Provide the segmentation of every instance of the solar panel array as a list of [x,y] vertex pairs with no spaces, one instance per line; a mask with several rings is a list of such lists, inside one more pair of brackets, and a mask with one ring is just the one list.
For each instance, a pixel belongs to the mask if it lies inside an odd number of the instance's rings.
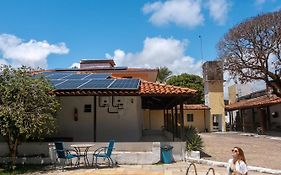
[[107,79],[111,77],[111,74],[76,74],[72,72],[43,72],[45,73],[35,75],[35,77],[39,77],[43,75],[48,79],[49,79],[54,86],[57,90],[61,90],[82,89],[95,89],[122,90],[138,90],[140,82],[140,80],[138,79]]

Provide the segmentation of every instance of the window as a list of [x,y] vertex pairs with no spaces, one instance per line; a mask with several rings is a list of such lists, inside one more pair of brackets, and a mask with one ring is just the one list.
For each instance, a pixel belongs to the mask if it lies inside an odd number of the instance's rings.
[[193,114],[187,114],[187,122],[193,122]]
[[84,107],[84,112],[91,112],[91,104],[85,104]]

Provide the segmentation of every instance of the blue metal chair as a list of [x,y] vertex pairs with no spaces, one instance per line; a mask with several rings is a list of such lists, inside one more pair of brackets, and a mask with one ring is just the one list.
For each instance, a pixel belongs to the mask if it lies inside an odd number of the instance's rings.
[[93,159],[92,164],[93,165],[95,161],[95,166],[98,167],[98,158],[103,158],[104,160],[108,160],[108,165],[109,167],[113,167],[114,163],[111,157],[112,151],[114,148],[114,142],[115,142],[114,140],[110,140],[108,146],[109,147],[101,147],[96,150],[93,155]]
[[[63,170],[64,168],[65,162],[69,160],[70,160],[71,168],[72,166],[72,159],[74,158],[78,159],[77,160],[75,164],[75,166],[78,166],[80,162],[80,155],[78,155],[78,154],[75,150],[71,149],[64,149],[63,142],[55,142],[55,148],[57,155],[57,156],[55,164],[55,166],[58,161],[58,159],[62,159],[64,160],[63,165]],[[71,152],[75,152],[75,154],[71,154]]]

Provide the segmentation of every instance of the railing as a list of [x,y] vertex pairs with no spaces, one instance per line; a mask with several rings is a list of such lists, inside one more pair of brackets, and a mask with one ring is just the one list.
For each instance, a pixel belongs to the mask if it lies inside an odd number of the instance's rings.
[[[187,169],[186,174],[187,175],[189,174],[189,169],[190,171],[191,166],[193,166],[195,173],[195,175],[197,175],[197,169],[195,164],[194,163],[190,163]],[[209,168],[206,174],[207,175],[209,175],[209,172],[212,171],[213,175],[215,175],[215,171],[214,168]]]
[[210,170],[212,170],[213,175],[215,175],[215,171],[214,168],[209,168],[206,174],[207,175],[209,174]]
[[197,169],[195,164],[194,163],[190,163],[187,169],[186,174],[187,175],[188,175],[191,165],[192,166],[194,167],[195,175],[197,175]]

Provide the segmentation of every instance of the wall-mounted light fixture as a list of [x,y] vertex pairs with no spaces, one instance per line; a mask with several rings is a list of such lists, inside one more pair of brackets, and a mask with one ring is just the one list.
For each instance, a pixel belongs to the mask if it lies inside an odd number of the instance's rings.
[[78,121],[78,109],[76,108],[74,108],[74,121]]
[[131,103],[134,103],[134,99],[132,97],[131,99]]

